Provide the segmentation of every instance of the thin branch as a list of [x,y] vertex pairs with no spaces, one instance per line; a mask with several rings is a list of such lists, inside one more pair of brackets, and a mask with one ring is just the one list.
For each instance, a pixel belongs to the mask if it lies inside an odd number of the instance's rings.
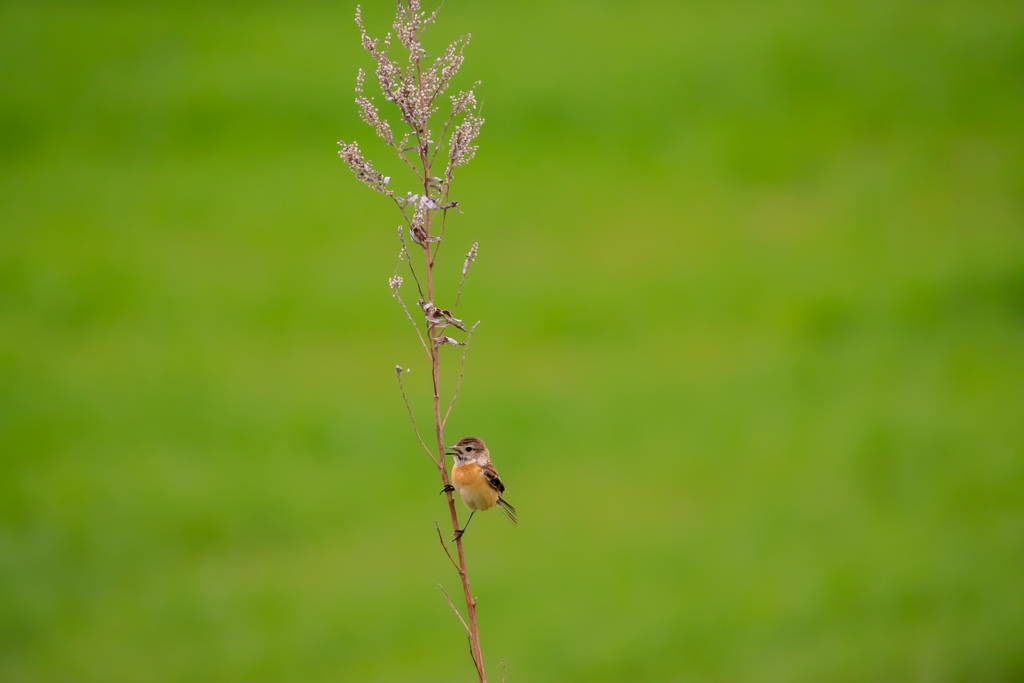
[[[400,225],[398,231],[398,236],[401,243],[402,252],[409,267],[410,272],[416,284],[421,299],[424,299],[424,293],[417,275],[416,275],[411,256],[408,250],[403,231]],[[402,211],[404,216],[405,211],[403,206]]]
[[405,155],[403,150],[392,139],[392,146],[398,154],[401,159],[409,166],[420,180],[423,178],[420,176],[420,172],[415,166]]
[[403,148],[399,150],[399,154],[404,161],[413,169],[417,178],[422,182],[422,177],[419,171],[408,158],[405,151],[412,150],[411,146],[410,148]]
[[405,392],[401,377],[403,369],[400,365],[396,365],[395,369],[401,393],[407,409],[413,428],[418,440],[426,451],[436,467],[441,468],[441,466],[421,436],[416,425],[415,419]]
[[404,198],[401,198],[396,195],[392,194],[390,196],[396,204],[402,213],[408,225],[410,223],[410,219],[409,219],[404,207]]
[[446,0],[442,0],[441,2],[432,14],[430,18],[425,22],[420,31],[420,36],[422,36],[426,29],[435,22],[436,16],[444,6]]
[[[447,209],[442,209],[442,215],[441,228],[438,236],[439,238],[434,254],[434,258],[436,259],[437,253],[443,243],[444,232],[446,223]],[[440,199],[440,203],[443,207],[448,204],[449,194],[449,188],[446,183],[443,195]]]
[[444,588],[442,584],[439,584],[439,587],[444,595],[448,603],[457,616],[459,620],[462,624],[468,633],[469,632],[469,628],[458,609],[454,605],[451,600],[448,593]]
[[474,262],[478,251],[478,242],[475,242],[471,249],[467,254],[462,271],[462,278],[460,282],[455,302],[452,308],[453,312],[456,310],[461,297],[461,295],[470,265]]
[[427,354],[428,358],[432,358],[430,351],[424,338],[418,326],[412,317],[409,311],[399,293],[398,285],[393,287],[394,296],[399,302],[411,324],[413,325],[424,349]]
[[404,204],[404,200],[398,197],[391,193],[391,197],[402,213],[404,219],[411,230],[411,222],[406,212]]
[[471,658],[479,671],[484,669],[483,665],[478,661],[474,647],[474,633],[470,632],[467,636]]
[[467,637],[469,645],[469,649],[471,657],[478,670],[484,669],[477,659],[475,650],[473,637],[474,633],[467,624],[451,600],[447,592],[441,583],[439,586],[452,610],[453,610],[464,627],[467,633]]
[[[439,140],[443,141],[449,127],[456,117],[456,113],[453,106],[452,113],[446,122]],[[432,167],[436,160],[437,156],[442,146],[440,142],[436,145],[434,153],[430,161]]]
[[465,367],[466,355],[468,352],[468,348],[472,335],[476,328],[481,323],[478,320],[470,329],[467,335],[467,339],[462,358],[460,372],[457,382],[456,388],[441,425],[443,430],[445,425],[458,396],[460,389]]
[[438,522],[435,519],[435,525],[441,546],[458,573],[461,575],[462,571],[459,566],[455,561],[450,552],[446,543],[444,542],[442,534],[440,531]]

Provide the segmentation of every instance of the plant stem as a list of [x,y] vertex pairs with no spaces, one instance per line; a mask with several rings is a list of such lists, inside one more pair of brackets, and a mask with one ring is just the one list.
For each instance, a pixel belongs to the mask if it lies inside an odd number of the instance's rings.
[[[454,496],[449,488],[450,483],[445,456],[444,431],[440,402],[440,348],[437,342],[437,325],[432,324],[427,328],[430,341],[433,393],[433,403],[440,475],[445,488],[454,534],[460,529]],[[480,683],[486,683],[486,672],[484,667],[476,613],[476,605],[471,592],[462,539],[458,537],[456,541],[460,577],[462,582],[467,608],[470,648]],[[420,156],[423,169],[423,195],[430,197],[431,162],[429,158],[429,134],[425,120],[418,134]],[[433,279],[432,273],[434,264],[430,246],[431,242],[427,240],[423,244],[426,263],[427,291],[428,303],[434,304]],[[425,212],[424,227],[427,237],[431,237],[431,210]],[[421,60],[418,53],[416,59],[417,81],[421,83]],[[419,94],[422,106],[424,95],[421,87]]]
[[[433,390],[433,403],[440,475],[446,490],[450,485],[445,456],[445,450],[440,400],[440,347],[436,343],[437,333],[435,324],[428,327],[428,335],[430,342]],[[460,575],[466,599],[471,647],[480,682],[486,683],[486,674],[483,664],[476,613],[476,605],[471,592],[462,540],[460,536],[456,541]],[[433,303],[433,279],[432,275],[433,265],[428,241],[424,246],[427,263],[427,291],[430,302]],[[446,493],[454,533],[460,529],[454,497],[449,489]],[[429,236],[429,221],[425,228]],[[424,164],[428,163],[424,153]]]

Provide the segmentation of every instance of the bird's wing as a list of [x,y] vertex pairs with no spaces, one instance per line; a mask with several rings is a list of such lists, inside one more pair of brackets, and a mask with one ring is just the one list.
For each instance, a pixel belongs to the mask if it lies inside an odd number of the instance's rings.
[[499,495],[505,491],[505,487],[502,482],[493,464],[489,463],[481,466],[481,471],[491,487],[497,491]]
[[481,467],[481,471],[491,487],[498,492],[497,505],[514,525],[518,525],[517,514],[517,510],[500,496],[506,490],[493,464],[489,462]]

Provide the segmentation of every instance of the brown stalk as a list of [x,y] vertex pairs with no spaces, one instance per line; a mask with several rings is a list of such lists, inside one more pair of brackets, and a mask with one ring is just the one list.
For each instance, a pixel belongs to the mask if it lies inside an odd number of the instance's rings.
[[[457,511],[454,497],[449,489],[450,483],[445,457],[444,430],[440,402],[440,347],[436,344],[437,334],[437,326],[432,324],[428,328],[428,336],[430,340],[431,363],[433,390],[433,404],[440,474],[447,498],[454,534],[460,529]],[[486,683],[486,673],[483,662],[476,611],[476,603],[472,596],[462,539],[458,537],[455,542],[457,549],[459,571],[467,607],[470,648],[480,683]],[[428,302],[433,302],[433,261],[429,241],[424,246],[427,269],[426,277]],[[425,144],[421,149],[421,158],[424,168],[424,178],[429,178],[431,169]],[[423,228],[430,237],[431,214],[428,210]],[[429,194],[429,181],[424,179],[424,193]],[[426,138],[426,124],[424,124],[422,136]],[[417,56],[417,70],[420,71],[420,60]]]
[[[452,494],[445,456],[444,429],[440,404],[440,349],[436,342],[438,325],[432,324],[427,328],[430,342],[434,416],[440,475],[444,487],[453,526],[453,533],[457,533],[460,528],[455,500]],[[459,535],[456,540],[459,570],[467,607],[470,648],[480,683],[486,683],[486,673],[483,663],[476,612],[476,602],[472,596],[462,539]],[[428,157],[427,145],[421,141],[429,139],[426,119],[417,133],[423,172],[422,176],[424,195],[429,196],[429,179],[431,175],[431,163]],[[434,303],[433,282],[433,260],[429,241],[424,243],[427,272],[427,302]],[[429,237],[431,233],[431,211],[426,211],[424,229]],[[421,57],[417,52],[416,65],[418,80],[422,83]],[[421,111],[426,108],[425,95],[421,84],[419,92]],[[407,7],[412,21],[412,4],[407,2]]]
[[[409,29],[395,25],[403,40],[417,46],[405,71],[389,62],[390,58],[380,53],[374,41],[369,42],[357,11],[357,18],[363,37],[363,44],[377,60],[381,83],[406,83],[413,63],[416,70],[416,91],[384,86],[385,97],[399,106],[417,144],[420,169],[406,156],[406,149],[401,145],[391,144],[422,183],[424,197],[431,202],[432,168],[449,127],[455,117],[455,112],[446,124],[432,154],[428,122],[431,103],[445,88],[454,71],[441,78],[429,78],[430,88],[424,87],[419,38],[423,29],[433,21],[433,16],[422,26],[417,15],[419,3],[414,0],[398,0],[399,18],[407,17]],[[398,293],[397,267],[394,292],[407,316],[414,325],[430,358],[436,443],[436,455],[419,433],[401,378],[402,368],[395,366],[402,396],[418,440],[430,456],[441,477],[454,532],[459,532],[460,526],[445,456],[444,427],[459,392],[465,365],[465,352],[454,394],[446,412],[442,417],[441,397],[441,332],[448,324],[443,320],[428,318],[425,340]],[[422,227],[427,237],[412,233],[413,222],[404,203],[381,183],[367,182],[370,186],[391,198],[400,209],[414,242],[422,245],[425,262],[425,283],[421,283],[422,272],[416,272],[401,229],[399,233],[403,253],[422,300],[435,307],[433,266],[444,235],[447,212],[448,200],[453,168],[445,168],[443,190],[439,194],[443,208],[421,204],[424,214]],[[455,556],[444,541],[439,525],[435,523],[439,541],[461,580],[467,610],[465,620],[442,586],[445,597],[466,630],[470,652],[480,683],[486,683],[476,610],[476,601],[472,596],[462,536],[455,538]],[[374,170],[350,150],[346,159],[359,179],[364,179]],[[431,230],[437,211],[442,211],[438,241],[431,241]],[[459,287],[459,297],[465,280],[465,269]],[[467,334],[467,345],[475,325]]]

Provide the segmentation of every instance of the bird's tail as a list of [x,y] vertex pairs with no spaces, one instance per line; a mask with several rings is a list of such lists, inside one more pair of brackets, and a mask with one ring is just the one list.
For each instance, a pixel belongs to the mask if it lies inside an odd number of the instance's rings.
[[516,508],[499,496],[497,501],[497,505],[513,525],[518,525],[517,512]]

